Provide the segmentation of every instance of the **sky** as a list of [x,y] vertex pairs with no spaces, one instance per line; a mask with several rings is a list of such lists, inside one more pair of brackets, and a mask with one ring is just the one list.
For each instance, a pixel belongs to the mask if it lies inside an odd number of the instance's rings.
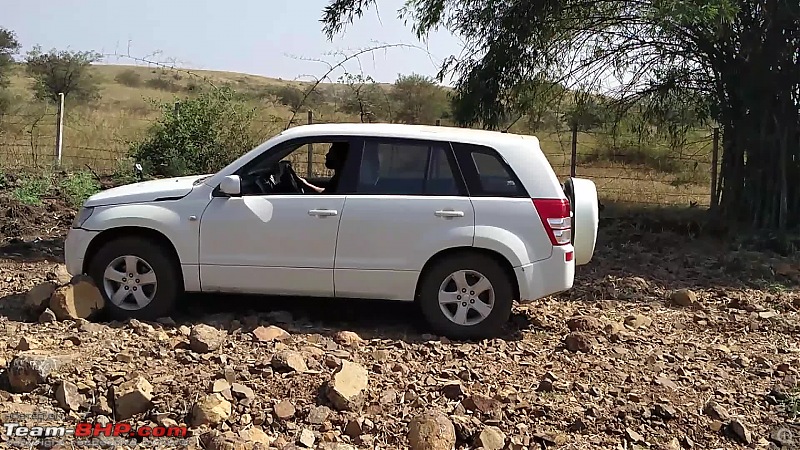
[[[426,42],[419,41],[408,26],[396,16],[405,0],[381,0],[379,10],[372,9],[332,41],[326,39],[319,20],[329,0],[297,0],[291,1],[243,0],[0,0],[0,26],[14,31],[23,47],[23,53],[38,44],[44,49],[93,50],[105,55],[120,54],[188,68],[239,72],[278,78],[307,80],[324,75],[329,66],[314,59],[336,64],[344,57],[336,52],[349,55],[360,49],[385,44],[409,44],[420,48],[393,48],[367,53],[346,66],[350,73],[368,75],[379,82],[393,82],[399,74],[415,73],[435,76],[443,59],[461,53],[461,41],[445,30],[432,34]],[[129,58],[110,56],[104,62],[115,64],[141,64]],[[332,74],[334,80],[342,71]]]

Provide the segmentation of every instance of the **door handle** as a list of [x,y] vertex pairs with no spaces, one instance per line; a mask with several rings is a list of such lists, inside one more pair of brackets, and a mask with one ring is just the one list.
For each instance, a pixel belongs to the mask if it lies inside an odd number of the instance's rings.
[[439,211],[435,211],[435,215],[438,217],[450,218],[455,217],[464,217],[464,214],[465,215],[463,211],[447,210],[437,210]]
[[311,216],[325,217],[328,216],[334,216],[338,215],[338,211],[336,210],[324,209],[313,209],[308,211],[308,214]]

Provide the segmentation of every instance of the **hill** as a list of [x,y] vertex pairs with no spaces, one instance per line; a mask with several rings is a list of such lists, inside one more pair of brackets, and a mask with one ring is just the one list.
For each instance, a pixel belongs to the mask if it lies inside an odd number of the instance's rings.
[[[393,85],[365,83],[357,79],[321,82],[300,107],[299,102],[314,83],[310,81],[285,80],[246,74],[215,71],[172,69],[145,66],[93,65],[90,70],[99,87],[100,99],[91,105],[75,105],[67,102],[64,123],[62,160],[66,167],[89,168],[98,173],[110,173],[122,164],[128,169],[132,163],[124,159],[131,142],[141,137],[161,114],[160,104],[178,102],[205,90],[223,86],[231,86],[238,98],[257,112],[253,131],[257,138],[265,140],[286,127],[296,109],[292,125],[307,123],[307,109],[313,110],[313,122],[358,122],[362,120],[355,97],[366,88],[375,90],[373,97],[387,105],[369,105],[394,109],[389,95]],[[627,132],[612,135],[606,130],[582,131],[574,137],[560,118],[543,130],[531,131],[530,120],[518,120],[509,131],[536,135],[560,177],[568,176],[573,143],[575,139],[579,175],[595,179],[605,199],[651,203],[708,204],[711,139],[708,130],[693,132],[685,142],[676,144],[654,139],[646,141]],[[33,98],[30,87],[33,83],[20,64],[10,78],[11,109],[0,121],[0,162],[7,168],[49,165],[53,161],[56,137],[56,108]],[[442,111],[440,122],[450,126],[449,109]]]

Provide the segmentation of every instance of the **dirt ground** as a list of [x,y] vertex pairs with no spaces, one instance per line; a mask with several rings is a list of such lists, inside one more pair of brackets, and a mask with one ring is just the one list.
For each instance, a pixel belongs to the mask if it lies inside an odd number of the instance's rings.
[[[2,423],[44,412],[56,424],[124,422],[141,425],[190,425],[186,439],[144,438],[126,440],[121,448],[218,448],[445,449],[451,446],[447,438],[422,440],[411,420],[427,412],[442,413],[455,432],[456,448],[513,449],[661,448],[665,449],[800,448],[798,372],[800,368],[800,265],[796,259],[743,249],[709,236],[693,238],[678,225],[668,231],[640,220],[603,218],[594,261],[578,269],[575,287],[567,293],[516,307],[504,338],[478,342],[453,342],[428,334],[413,306],[398,303],[194,296],[184,299],[175,316],[155,323],[69,320],[40,323],[24,306],[25,293],[35,284],[57,277],[56,265],[62,261],[63,238],[75,212],[58,199],[45,199],[41,206],[23,206],[3,192],[0,196],[0,412]],[[15,358],[32,352],[69,361],[29,392],[15,393],[8,378]],[[337,380],[351,387],[360,384],[358,370],[348,374],[342,361],[355,362],[366,374],[366,387],[353,398],[352,407],[344,408],[329,395]],[[122,418],[120,392],[140,376],[148,382],[146,401],[130,418]],[[99,436],[89,443],[71,437],[59,448],[84,448],[99,444],[110,447],[121,442]],[[196,419],[210,398],[224,406],[216,419]],[[0,434],[0,447],[22,446],[20,439]],[[289,334],[277,337],[268,326],[278,326]]]

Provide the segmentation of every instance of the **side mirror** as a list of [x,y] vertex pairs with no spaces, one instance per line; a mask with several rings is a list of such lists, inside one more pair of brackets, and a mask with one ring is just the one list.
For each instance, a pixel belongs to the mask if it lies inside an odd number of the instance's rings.
[[220,191],[225,194],[231,196],[236,196],[241,194],[241,181],[239,175],[231,175],[224,177],[220,184]]

